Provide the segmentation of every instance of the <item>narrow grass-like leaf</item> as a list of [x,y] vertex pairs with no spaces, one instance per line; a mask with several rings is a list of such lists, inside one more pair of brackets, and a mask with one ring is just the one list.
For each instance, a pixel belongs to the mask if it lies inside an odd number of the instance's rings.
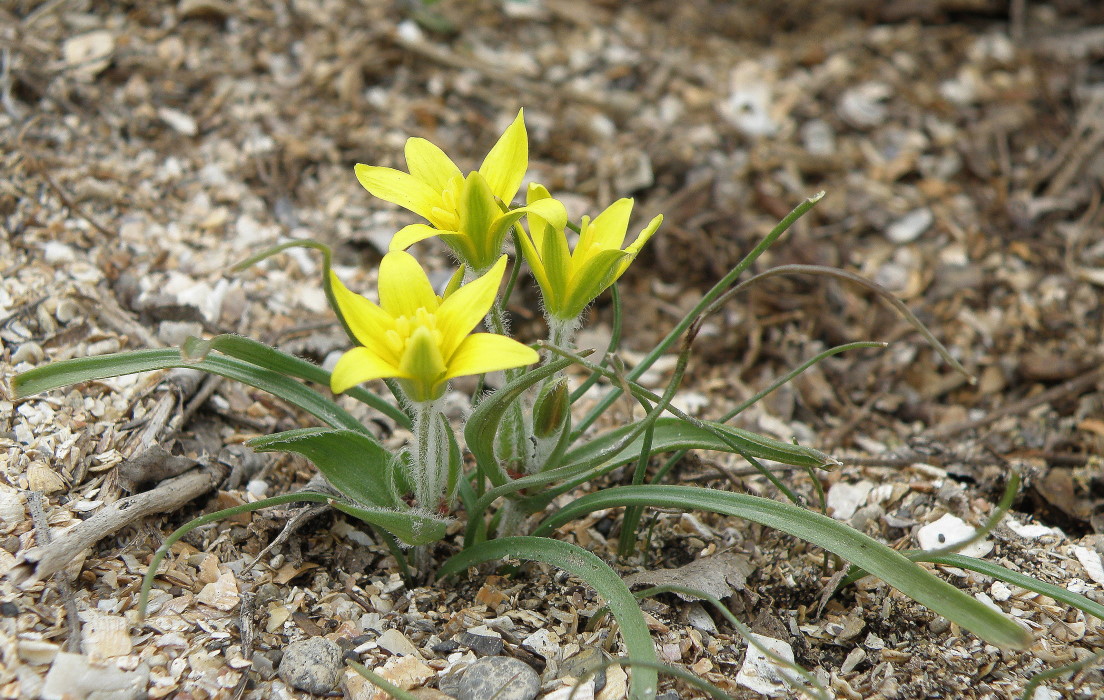
[[647,505],[690,510],[704,510],[747,519],[790,534],[836,554],[880,578],[915,600],[994,645],[1010,648],[1025,648],[1031,641],[1030,634],[1004,615],[991,609],[955,587],[922,569],[902,555],[853,528],[818,513],[789,504],[742,494],[736,494],[698,487],[645,485],[617,487],[586,495],[571,503],[546,520],[534,531],[535,535],[547,534],[563,523],[596,510],[620,506]]
[[504,416],[513,402],[518,400],[527,389],[542,380],[557,373],[571,364],[572,360],[562,359],[541,366],[534,370],[526,372],[482,401],[469,417],[465,429],[465,438],[469,449],[472,453],[480,470],[494,485],[499,486],[509,481],[509,477],[502,469],[494,453],[497,432]]
[[395,493],[396,476],[391,471],[400,467],[392,454],[362,432],[340,429],[304,428],[263,436],[249,441],[247,445],[259,452],[286,451],[300,454],[314,463],[334,488],[358,503],[384,508],[395,508],[401,506],[400,494]]
[[[785,442],[732,426],[711,421],[702,421],[702,424],[721,432],[753,457],[799,466],[820,468],[836,463],[831,457],[812,448]],[[652,455],[680,450],[701,449],[728,452],[733,452],[732,448],[717,435],[678,418],[666,417],[657,419],[650,452]],[[633,425],[626,425],[603,434],[572,450],[563,458],[566,466],[586,461],[615,443],[633,430]],[[641,436],[625,446],[612,460],[623,459],[626,463],[639,456],[643,440]]]
[[177,349],[156,349],[111,354],[94,357],[70,359],[45,365],[16,376],[13,383],[16,395],[21,397],[77,383],[142,372],[175,368],[190,368],[208,372],[241,382],[267,392],[309,413],[330,426],[355,430],[370,436],[369,432],[359,421],[333,401],[295,380],[278,373],[235,358],[213,355],[191,362]]
[[[633,369],[627,377],[631,380],[637,379],[655,363],[698,318],[707,309],[794,223],[817,204],[826,194],[822,191],[805,200],[785,217],[728,273],[710,289],[684,317]],[[572,441],[577,440],[609,407],[621,394],[620,388],[616,388],[595,405],[575,427],[572,433]]]
[[[1099,619],[1104,621],[1104,606],[1082,595],[1012,570],[995,563],[959,554],[934,554],[921,550],[909,550],[901,553],[908,559],[915,562],[926,562],[950,566],[973,571],[1040,594],[1080,610]],[[856,571],[850,573],[840,584],[841,588],[870,574],[856,566]]]
[[348,660],[346,663],[356,672],[384,692],[385,697],[395,698],[397,700],[418,700],[419,696],[409,691],[404,690],[356,661]]
[[[203,357],[212,349],[222,353],[285,375],[307,380],[329,387],[331,373],[312,363],[246,337],[230,334],[222,334],[206,340],[189,337],[182,349],[182,355],[190,357]],[[406,414],[376,394],[362,387],[358,386],[346,390],[344,394],[364,403],[390,418],[403,427],[410,428],[410,419]]]
[[[611,611],[618,623],[631,659],[657,663],[656,652],[644,617],[634,597],[626,585],[611,568],[594,554],[577,546],[556,540],[536,537],[508,537],[484,542],[466,549],[447,560],[438,572],[438,578],[459,573],[476,564],[508,557],[543,562],[565,570],[585,581],[607,600]],[[633,671],[629,696],[637,700],[655,698],[657,686],[657,675],[654,668],[641,668]]]

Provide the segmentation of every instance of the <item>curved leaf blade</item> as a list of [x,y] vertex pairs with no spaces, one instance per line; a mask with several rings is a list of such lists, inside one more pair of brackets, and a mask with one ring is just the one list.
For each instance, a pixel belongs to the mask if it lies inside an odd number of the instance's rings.
[[[436,575],[440,578],[461,572],[476,564],[508,557],[543,562],[565,570],[584,580],[608,601],[610,610],[619,624],[630,658],[657,664],[656,652],[646,622],[633,594],[612,568],[592,553],[575,545],[553,539],[527,537],[509,537],[483,542],[463,550],[446,561]],[[629,697],[639,700],[654,698],[657,687],[657,674],[655,668],[641,668],[633,670]]]
[[876,576],[925,606],[997,646],[1020,649],[1030,645],[1032,635],[1005,616],[989,608],[957,588],[921,568],[896,551],[852,528],[821,514],[789,504],[768,499],[698,487],[645,485],[616,487],[587,495],[571,503],[546,520],[534,531],[534,535],[546,534],[569,520],[594,511],[612,507],[637,505],[710,511],[747,519],[790,534],[836,554]]
[[13,386],[16,396],[21,397],[77,383],[148,371],[181,368],[197,369],[238,381],[267,392],[309,413],[332,427],[354,430],[370,436],[369,432],[359,421],[333,401],[295,380],[278,373],[235,358],[214,355],[194,361],[185,358],[178,349],[157,349],[119,353],[60,361],[30,370],[15,377]]
[[376,442],[360,432],[343,429],[334,430],[314,427],[292,430],[252,439],[245,444],[260,452],[285,451],[297,453],[311,461],[327,479],[332,486],[355,502],[382,508],[397,508],[403,505],[399,494],[394,493],[395,478],[392,471],[399,466],[394,456]]
[[[331,373],[310,362],[249,338],[232,334],[224,334],[205,340],[190,337],[182,349],[182,354],[189,357],[204,356],[212,349],[221,353],[282,374],[309,381],[329,387]],[[410,419],[406,414],[376,394],[359,386],[348,389],[345,394],[377,410],[405,428],[410,428]]]
[[[820,468],[837,464],[831,457],[812,448],[788,443],[722,423],[710,421],[701,421],[705,425],[722,433],[756,459],[765,459],[801,467]],[[656,420],[650,455],[689,449],[701,449],[733,453],[733,449],[715,434],[676,417],[664,417]],[[565,465],[572,465],[584,462],[616,442],[634,429],[631,424],[605,433],[570,451],[564,458]],[[640,436],[628,444],[615,456],[607,459],[628,462],[638,458],[645,438]]]

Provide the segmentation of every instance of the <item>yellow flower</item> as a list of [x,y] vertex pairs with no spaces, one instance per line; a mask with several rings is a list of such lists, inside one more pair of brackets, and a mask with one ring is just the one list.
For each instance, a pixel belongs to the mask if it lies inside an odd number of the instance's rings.
[[341,356],[331,376],[331,388],[336,394],[365,381],[380,378],[398,378],[410,398],[417,402],[431,401],[441,396],[449,379],[459,376],[483,373],[535,363],[540,359],[536,351],[508,337],[489,333],[470,333],[488,312],[496,296],[505,270],[506,256],[502,255],[486,274],[442,297],[436,295],[423,269],[411,255],[397,250],[385,255],[379,270],[379,305],[351,291],[331,272],[331,282],[337,309],[361,347],[352,348]]
[[[528,165],[528,144],[522,110],[491,149],[478,170],[464,176],[451,159],[438,147],[423,138],[409,138],[404,151],[409,173],[390,168],[357,164],[354,171],[360,183],[373,195],[401,206],[425,218],[432,224],[412,224],[398,231],[389,245],[391,251],[404,250],[414,243],[438,235],[463,261],[479,274],[493,265],[501,253],[504,239],[512,224],[529,210],[525,209],[505,211],[517,193]],[[561,203],[551,199],[538,206],[539,213],[555,221],[567,219]]]
[[[520,237],[522,251],[541,289],[546,312],[555,319],[567,322],[577,319],[589,303],[621,276],[662,222],[662,214],[653,218],[632,244],[622,250],[634,201],[625,197],[615,202],[592,221],[587,216],[582,218],[579,238],[573,251],[569,251],[564,225],[548,221],[533,213],[528,217],[529,235]],[[530,185],[527,195],[528,209],[533,210],[540,202],[550,198],[547,189],[538,185]]]

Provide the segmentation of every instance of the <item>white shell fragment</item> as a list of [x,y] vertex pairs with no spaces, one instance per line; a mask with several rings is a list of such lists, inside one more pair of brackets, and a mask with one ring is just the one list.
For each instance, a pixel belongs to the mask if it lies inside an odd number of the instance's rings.
[[934,215],[930,208],[924,207],[913,210],[892,223],[886,231],[886,236],[891,242],[899,244],[908,243],[914,241],[930,228],[934,220]]
[[[966,540],[974,536],[976,530],[961,519],[950,514],[946,514],[938,520],[920,528],[916,535],[919,546],[925,550],[932,550],[941,549]],[[961,549],[958,553],[967,556],[978,558],[983,557],[993,549],[993,542],[986,540],[980,540]]]
[[230,611],[238,605],[240,598],[236,581],[233,573],[227,573],[220,576],[217,581],[205,585],[197,597],[197,601],[223,611]]
[[[779,666],[754,645],[748,644],[743,664],[735,679],[738,684],[758,693],[772,697],[786,695],[793,685],[803,685],[803,680],[792,670]],[[791,662],[795,659],[791,646],[784,641],[753,633],[750,637],[773,653]]]
[[1104,563],[1099,552],[1082,546],[1075,546],[1072,549],[1075,556],[1091,579],[1098,584],[1104,585]]
[[62,700],[66,698],[84,698],[94,692],[100,697],[136,697],[138,693],[145,689],[149,680],[149,669],[143,664],[133,671],[123,671],[109,664],[103,667],[95,665],[82,655],[62,652],[57,655],[47,675],[40,696],[43,700]]
[[865,505],[874,486],[872,482],[864,480],[857,483],[838,482],[831,487],[827,496],[827,505],[833,517],[839,520],[846,521],[850,519],[860,507]]

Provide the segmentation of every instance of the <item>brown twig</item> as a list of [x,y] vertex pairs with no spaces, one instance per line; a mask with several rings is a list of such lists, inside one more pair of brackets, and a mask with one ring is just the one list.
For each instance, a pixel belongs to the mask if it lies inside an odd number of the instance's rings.
[[[66,645],[67,650],[71,653],[79,653],[81,632],[76,600],[69,580],[63,576],[58,576],[57,580],[59,591],[65,601],[67,623],[69,628]],[[52,536],[42,502],[42,492],[33,491],[29,494],[28,505],[35,531],[36,541],[39,546],[49,545],[52,541]]]
[[61,533],[51,542],[38,546],[23,554],[20,561],[8,574],[23,590],[63,569],[81,553],[102,539],[150,515],[172,512],[193,499],[213,489],[225,478],[228,467],[214,460],[205,466],[165,481],[152,490],[116,501],[106,506],[90,518]]

